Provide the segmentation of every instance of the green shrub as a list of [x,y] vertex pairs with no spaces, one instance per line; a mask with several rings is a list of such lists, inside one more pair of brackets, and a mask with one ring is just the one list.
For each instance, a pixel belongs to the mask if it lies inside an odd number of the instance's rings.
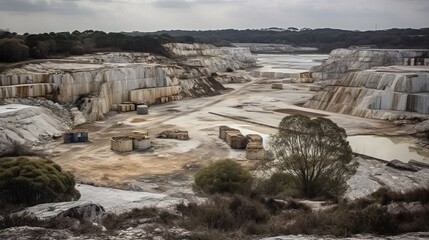
[[250,191],[253,179],[249,171],[246,170],[237,163],[229,159],[225,159],[227,160],[218,161],[209,165],[210,166],[200,169],[195,175],[195,184],[194,186],[196,190],[200,190],[206,193],[242,193],[244,194]]
[[296,185],[295,181],[295,177],[288,173],[276,172],[270,178],[259,181],[255,188],[255,192],[266,195],[277,196],[281,195],[281,197],[298,197],[301,195]]
[[34,205],[42,203],[76,200],[80,198],[80,194],[75,188],[75,182],[74,177],[71,173],[62,171],[61,167],[50,160],[41,158],[32,158],[21,157],[17,158],[0,158],[0,202],[7,204],[15,204]]

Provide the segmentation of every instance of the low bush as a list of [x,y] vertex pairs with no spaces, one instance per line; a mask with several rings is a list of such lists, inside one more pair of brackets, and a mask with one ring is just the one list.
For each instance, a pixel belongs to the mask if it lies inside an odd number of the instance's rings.
[[372,194],[372,195],[376,200],[378,202],[382,204],[387,204],[391,202],[397,202],[401,201],[406,202],[420,202],[424,204],[429,202],[429,189],[423,188],[417,188],[410,191],[404,192],[402,192],[392,191],[385,188],[380,188],[379,190]]
[[132,227],[138,225],[140,219],[152,219],[158,217],[159,213],[158,209],[152,208],[143,208],[139,209],[135,208],[128,212],[120,214],[116,214],[110,213],[105,216],[102,221],[102,225],[108,230],[127,229],[125,228]]
[[50,160],[41,158],[35,158],[19,157],[17,158],[4,158],[0,159],[0,201],[4,204],[13,204],[34,205],[42,203],[68,201],[80,199],[80,194],[75,188],[75,181],[74,177],[71,173],[62,171],[61,167]]
[[250,192],[252,184],[253,179],[251,174],[240,165],[234,161],[229,159],[217,161],[204,168],[200,169],[195,175],[195,179],[194,190],[200,191],[211,194],[216,193],[238,193],[245,194]]
[[252,223],[256,223],[258,224],[268,222],[270,215],[266,207],[259,202],[242,196],[235,195],[231,197],[220,196],[216,196],[206,203],[199,205],[192,203],[186,206],[182,204],[177,206],[177,209],[183,216],[182,226],[188,229],[197,229],[203,227],[209,229],[214,229],[222,231],[233,231],[241,228],[247,224]]
[[272,196],[291,197],[300,197],[301,195],[294,181],[295,178],[290,174],[278,172],[273,174],[270,178],[262,180],[256,185],[254,191],[259,194]]

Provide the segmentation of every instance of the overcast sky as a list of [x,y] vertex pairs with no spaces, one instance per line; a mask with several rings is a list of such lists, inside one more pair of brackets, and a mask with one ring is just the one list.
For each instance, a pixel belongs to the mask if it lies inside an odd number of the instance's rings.
[[235,28],[240,29],[250,29],[270,27],[325,28],[335,28],[355,30],[366,30],[396,28],[414,28],[429,27],[429,0],[0,0],[0,29],[7,29],[21,33],[27,32],[32,33],[42,32],[83,30],[124,31],[149,31],[179,29],[192,30],[223,29]]

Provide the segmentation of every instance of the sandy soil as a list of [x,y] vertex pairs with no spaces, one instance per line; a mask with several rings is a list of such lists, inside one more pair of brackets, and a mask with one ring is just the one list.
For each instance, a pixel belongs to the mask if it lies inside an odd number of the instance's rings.
[[[244,84],[228,84],[227,87],[234,90],[219,96],[210,97],[179,101],[150,107],[150,114],[145,116],[138,115],[134,112],[114,114],[104,121],[84,125],[77,128],[85,128],[89,130],[90,143],[65,144],[59,139],[45,146],[45,151],[66,170],[71,171],[76,177],[78,181],[103,186],[129,188],[130,183],[147,191],[168,191],[172,186],[177,189],[189,190],[193,174],[201,165],[205,165],[212,161],[228,157],[238,159],[250,166],[252,161],[245,161],[245,150],[233,150],[224,142],[218,138],[218,126],[227,125],[240,129],[243,134],[259,133],[266,139],[269,135],[276,132],[276,127],[283,117],[290,113],[303,112],[313,116],[324,115],[345,128],[349,135],[383,133],[396,130],[396,126],[384,121],[367,119],[298,107],[315,93],[308,90],[311,84],[285,84],[283,90],[273,90],[265,80],[255,80]],[[110,150],[110,137],[127,134],[141,129],[148,130],[152,138],[152,146],[150,150],[143,152],[117,153]],[[179,129],[189,131],[191,140],[185,141],[159,139],[153,138],[156,134],[167,129]]]

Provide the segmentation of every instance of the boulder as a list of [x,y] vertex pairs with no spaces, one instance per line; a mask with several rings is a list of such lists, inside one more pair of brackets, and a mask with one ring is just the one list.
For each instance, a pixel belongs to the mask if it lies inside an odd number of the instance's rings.
[[16,213],[18,215],[26,215],[33,216],[41,220],[48,221],[54,220],[58,218],[74,218],[80,220],[85,220],[91,222],[99,222],[105,213],[103,206],[89,202],[84,202],[78,201],[76,202],[71,202],[51,203],[41,204],[26,208],[20,212]]
[[414,160],[410,160],[408,163],[408,165],[411,165],[416,166],[420,168],[425,168],[429,169],[429,164],[421,162]]
[[416,172],[420,171],[419,170],[419,169],[407,163],[402,162],[399,160],[396,159],[391,161],[386,164],[387,166],[401,170]]

